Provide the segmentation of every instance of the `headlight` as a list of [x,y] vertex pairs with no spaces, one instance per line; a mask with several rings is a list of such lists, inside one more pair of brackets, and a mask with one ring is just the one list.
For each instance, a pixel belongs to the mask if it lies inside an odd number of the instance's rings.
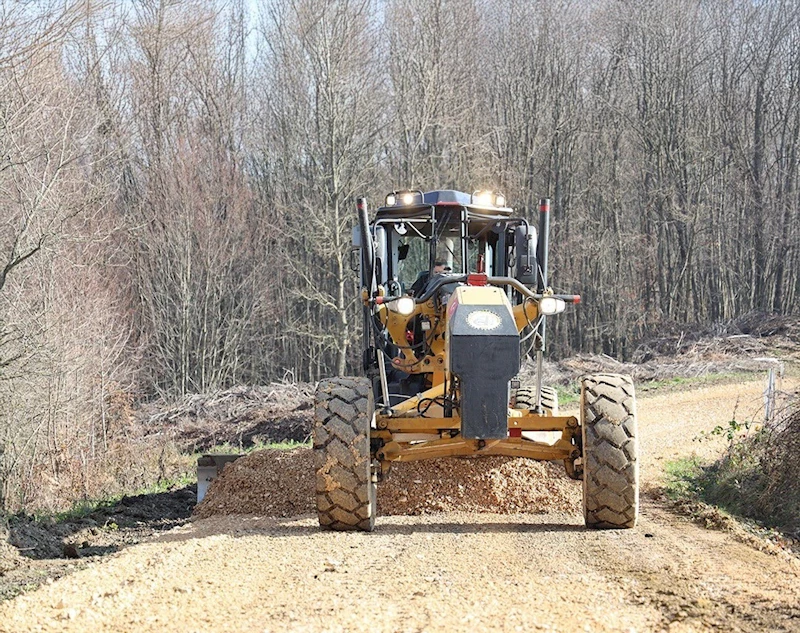
[[495,206],[500,207],[505,207],[506,203],[506,199],[503,195],[498,193],[499,194],[495,194]]
[[396,195],[392,193],[387,195],[385,201],[385,205],[388,206],[394,206],[396,203]]
[[401,200],[404,205],[410,205],[414,203],[416,197],[415,193],[411,192],[406,192],[401,195]]
[[393,301],[389,302],[388,307],[393,311],[405,316],[412,314],[415,310],[416,305],[414,299],[410,297],[402,297]]
[[553,315],[565,311],[565,300],[553,297],[543,297],[539,302],[539,313],[545,315]]

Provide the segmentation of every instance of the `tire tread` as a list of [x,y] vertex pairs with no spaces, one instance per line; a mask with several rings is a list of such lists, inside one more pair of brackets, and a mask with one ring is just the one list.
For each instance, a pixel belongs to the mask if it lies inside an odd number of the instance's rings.
[[638,519],[639,495],[639,467],[635,396],[634,386],[631,377],[617,374],[597,374],[583,377],[581,383],[583,457],[583,482],[584,516],[587,527],[606,529],[635,527]]
[[369,381],[365,378],[332,378],[320,382],[315,395],[315,417],[312,435],[316,478],[316,504],[320,526],[324,529],[373,531],[376,510],[375,487],[371,473],[370,428],[374,402]]

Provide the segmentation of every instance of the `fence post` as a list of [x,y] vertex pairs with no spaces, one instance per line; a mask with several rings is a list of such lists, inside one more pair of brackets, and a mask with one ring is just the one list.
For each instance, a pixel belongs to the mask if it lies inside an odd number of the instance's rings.
[[774,359],[757,359],[770,361],[766,388],[763,395],[764,399],[764,416],[765,424],[768,424],[776,414],[777,396],[782,386],[782,379],[784,375],[784,363]]
[[764,393],[764,408],[765,424],[769,423],[774,413],[775,399],[775,366],[769,368],[766,389]]

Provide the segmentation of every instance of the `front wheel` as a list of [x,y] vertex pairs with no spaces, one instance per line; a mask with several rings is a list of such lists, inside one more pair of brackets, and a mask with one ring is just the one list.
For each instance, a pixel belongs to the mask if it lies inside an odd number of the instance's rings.
[[633,528],[638,520],[639,497],[639,467],[635,394],[632,379],[628,376],[613,374],[597,374],[583,377],[581,381],[581,415],[583,462],[583,506],[586,526],[593,528]]
[[370,447],[370,430],[375,408],[373,393],[368,378],[333,378],[320,382],[315,395],[315,415],[313,431],[313,448],[316,473],[316,502],[320,526],[324,529],[373,531],[375,526],[376,504],[376,483],[372,473]]

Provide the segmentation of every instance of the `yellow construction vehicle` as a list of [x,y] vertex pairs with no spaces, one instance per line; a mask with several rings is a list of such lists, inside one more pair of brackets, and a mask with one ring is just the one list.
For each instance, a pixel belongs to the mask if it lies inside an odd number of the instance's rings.
[[[316,477],[316,500],[320,525],[325,529],[373,531],[375,525],[377,484],[396,462],[459,456],[503,455],[562,461],[570,477],[582,480],[585,525],[595,528],[629,528],[635,526],[638,513],[638,455],[634,385],[628,376],[601,374],[581,378],[580,417],[559,415],[556,390],[542,385],[542,356],[545,349],[545,319],[580,301],[580,296],[554,294],[547,282],[550,201],[540,201],[538,229],[506,205],[505,198],[497,192],[420,191],[406,190],[391,192],[370,222],[365,199],[357,199],[359,221],[353,235],[354,268],[360,273],[364,320],[363,377],[341,377],[321,381],[316,392],[313,437]],[[532,354],[537,367],[535,384],[521,385],[517,377],[523,359]],[[555,436],[555,441],[542,441],[542,435]]]

